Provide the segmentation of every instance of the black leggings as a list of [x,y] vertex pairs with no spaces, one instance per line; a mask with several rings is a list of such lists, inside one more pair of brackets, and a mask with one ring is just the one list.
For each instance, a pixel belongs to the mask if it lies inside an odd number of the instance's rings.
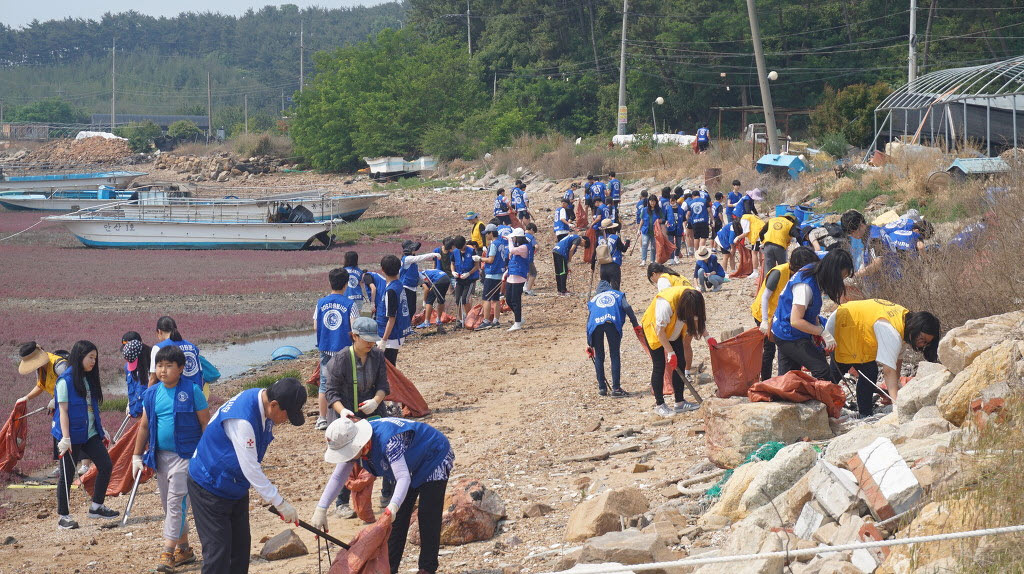
[[604,341],[607,337],[611,369],[612,389],[620,389],[620,348],[622,333],[613,323],[607,322],[596,327],[589,341],[594,350],[594,362],[599,390],[607,390],[607,383],[604,371],[605,347]]
[[[773,368],[776,354],[776,343],[768,338],[766,337],[763,341],[763,347],[761,371],[760,380],[764,381],[772,377]],[[755,324],[760,328],[761,322],[755,319]]]
[[824,351],[814,345],[810,337],[789,341],[777,339],[776,343],[778,350],[778,375],[782,375],[792,370],[799,370],[805,366],[817,380],[832,381],[831,372]]
[[417,300],[417,291],[414,289],[410,289],[406,288],[405,293],[407,298],[409,309],[409,317],[415,316],[417,309],[416,310]]
[[454,294],[456,305],[463,305],[468,304],[471,293],[472,294],[476,281],[468,279],[457,279]]
[[874,395],[881,392],[870,382],[877,383],[879,367],[876,362],[857,364],[847,364],[835,362],[834,356],[831,361],[831,380],[838,385],[844,375],[853,367],[858,373],[856,385],[856,395],[859,414],[863,417],[871,416],[873,412]]
[[384,353],[385,359],[389,361],[393,366],[397,366],[397,357],[399,352],[399,348],[385,348]]
[[[651,386],[657,405],[664,404],[663,382],[666,365],[666,357],[664,348],[651,349],[648,341],[652,362]],[[684,401],[684,383],[679,374],[674,372],[672,376],[672,385],[675,402],[680,403]],[[670,341],[671,348],[676,355],[677,361],[682,361],[685,365],[685,353],[682,336],[678,339]]]
[[557,290],[558,293],[567,293],[567,281],[569,268],[567,259],[557,252],[552,252],[555,274]]
[[513,312],[514,316],[514,320],[518,323],[522,321],[522,299],[523,291],[525,287],[525,283],[514,283],[508,282],[506,285],[506,301]]
[[61,470],[58,475],[57,496],[58,515],[69,515],[68,490],[65,481],[65,476],[73,482],[76,476],[75,462],[87,458],[93,461],[97,469],[97,474],[92,502],[103,505],[112,471],[112,462],[100,436],[95,435],[82,444],[73,444],[71,450],[60,459]]
[[614,290],[620,290],[621,280],[621,269],[620,265],[613,262],[613,263],[600,264],[600,277],[603,278],[607,277],[607,280]]
[[427,482],[416,488],[410,488],[403,503],[394,517],[392,530],[388,540],[388,550],[391,573],[397,574],[403,555],[412,514],[418,498],[419,502],[417,514],[421,539],[418,566],[419,570],[434,574],[438,568],[438,555],[440,544],[441,523],[447,480]]

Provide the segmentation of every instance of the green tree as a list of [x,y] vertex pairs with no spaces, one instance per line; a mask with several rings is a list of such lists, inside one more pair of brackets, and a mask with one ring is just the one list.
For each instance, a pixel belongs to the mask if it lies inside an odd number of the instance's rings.
[[89,121],[87,114],[82,110],[65,101],[55,98],[50,98],[31,103],[17,108],[13,117],[13,121],[20,122],[34,122],[68,124],[79,123],[85,123]]
[[197,124],[188,120],[179,120],[169,125],[166,136],[175,143],[180,143],[190,141],[196,141],[205,135],[203,131],[199,128]]
[[828,134],[839,133],[851,144],[860,147],[869,146],[874,136],[874,110],[891,92],[891,87],[883,82],[871,85],[863,84],[854,84],[837,91],[829,86],[825,87],[823,99],[811,114],[811,126],[813,135],[821,138]]
[[149,151],[157,139],[162,136],[162,130],[158,125],[151,121],[144,122],[134,122],[130,123],[126,126],[114,129],[115,135],[126,138],[132,150],[138,153],[144,153]]

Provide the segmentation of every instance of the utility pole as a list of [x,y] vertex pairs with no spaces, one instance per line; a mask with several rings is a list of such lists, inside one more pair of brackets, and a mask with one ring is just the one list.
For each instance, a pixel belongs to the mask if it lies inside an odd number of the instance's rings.
[[207,92],[208,98],[208,108],[207,106],[208,115],[207,145],[209,143],[211,138],[212,126],[212,102],[211,79],[211,75],[208,71],[208,88]]
[[467,8],[466,12],[467,34],[467,38],[469,55],[472,56],[472,46],[471,29],[470,8],[470,4],[469,0],[466,0]]
[[626,40],[627,26],[628,0],[623,0],[623,10],[621,39],[618,99],[617,124],[617,135],[625,135],[627,122],[626,91]]
[[[496,100],[496,96],[497,76],[497,72],[494,73],[493,87],[492,100]],[[0,117],[2,117],[2,114],[0,114]],[[0,108],[1,111],[3,109],[1,108]]]
[[112,82],[111,105],[111,132],[112,134],[116,123],[116,38],[112,38],[112,72],[111,76]]
[[769,150],[770,154],[778,154],[779,150],[778,133],[777,135],[774,113],[763,50],[760,34],[759,23],[754,0],[746,0],[752,36],[752,41],[755,53],[759,84],[764,112]]
[[300,59],[299,82],[299,91],[302,92],[304,85],[304,22],[300,22]]
[[910,13],[908,57],[908,83],[913,82],[917,76],[917,69],[916,46],[917,41],[916,32],[916,18],[917,0],[910,0]]
[[282,116],[285,110],[285,94],[283,88],[281,91],[281,108]]
[[247,94],[243,94],[244,102],[244,129],[246,134],[250,133],[249,132],[248,127],[248,111]]

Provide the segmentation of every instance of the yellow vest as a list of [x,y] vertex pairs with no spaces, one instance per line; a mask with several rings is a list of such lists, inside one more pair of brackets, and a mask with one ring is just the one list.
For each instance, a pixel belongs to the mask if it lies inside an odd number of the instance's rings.
[[788,246],[791,239],[789,234],[793,226],[793,222],[789,219],[785,217],[774,217],[767,222],[768,229],[765,235],[765,242],[774,244],[784,248]]
[[758,239],[761,229],[765,226],[765,222],[755,215],[751,214],[745,214],[740,218],[749,222],[749,231],[747,235],[747,243],[752,246]]
[[484,239],[482,232],[485,227],[484,223],[479,222],[475,224],[474,223],[473,227],[470,240],[476,242],[478,246],[482,249],[487,249],[487,244]]
[[46,352],[49,360],[48,364],[44,365],[42,375],[37,368],[37,386],[49,394],[54,395],[56,382],[58,377],[54,371],[54,366],[59,362],[66,361],[63,358],[52,353]]
[[891,302],[879,299],[850,301],[838,307],[835,324],[835,337],[837,344],[835,352],[835,360],[840,363],[849,364],[860,364],[875,361],[877,354],[877,341],[874,334],[874,325],[878,320],[883,319],[890,323],[899,333],[902,339],[905,329],[905,316],[908,310]]
[[670,282],[672,287],[682,287],[693,288],[692,284],[688,280],[688,279],[679,275],[675,275],[668,273],[664,273],[659,276],[659,278],[665,278]]
[[788,263],[782,263],[772,268],[769,272],[777,270],[780,274],[779,282],[768,301],[769,307],[766,314],[762,315],[761,303],[763,294],[766,288],[767,278],[768,274],[765,275],[765,281],[762,282],[755,298],[751,306],[752,317],[759,322],[766,320],[771,321],[775,311],[780,296],[788,282],[791,275],[790,267]]
[[[658,298],[664,299],[671,305],[674,318],[678,316],[678,310],[676,306],[679,296],[684,292],[693,288],[686,286],[674,286],[667,289],[660,291],[652,301],[644,314],[641,322],[650,348],[654,350],[661,348],[661,344],[657,337],[656,314],[656,303]],[[665,328],[670,334],[674,327],[674,323]],[[685,327],[679,336],[685,336]]]

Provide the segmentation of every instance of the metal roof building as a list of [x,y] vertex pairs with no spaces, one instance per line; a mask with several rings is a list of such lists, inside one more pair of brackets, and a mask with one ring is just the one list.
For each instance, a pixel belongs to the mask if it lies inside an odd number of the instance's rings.
[[935,71],[919,77],[890,94],[875,110],[875,137],[871,149],[884,148],[884,143],[905,136],[912,136],[912,143],[926,142],[943,147],[948,150],[969,143],[977,145],[989,155],[1024,143],[1024,55],[1007,60],[976,66]]

